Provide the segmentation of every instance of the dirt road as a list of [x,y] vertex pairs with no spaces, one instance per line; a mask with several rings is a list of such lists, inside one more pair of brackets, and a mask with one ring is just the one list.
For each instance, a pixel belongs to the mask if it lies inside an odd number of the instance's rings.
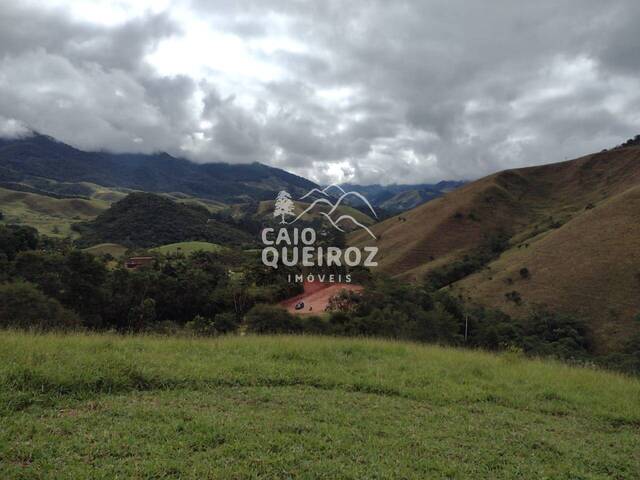
[[[350,291],[359,292],[364,288],[360,285],[344,283],[326,283],[313,282],[309,283],[305,283],[305,292],[279,303],[290,312],[299,315],[312,314],[322,314],[329,303],[329,299],[344,289]],[[304,308],[300,310],[295,310],[295,305],[300,301],[304,302]]]

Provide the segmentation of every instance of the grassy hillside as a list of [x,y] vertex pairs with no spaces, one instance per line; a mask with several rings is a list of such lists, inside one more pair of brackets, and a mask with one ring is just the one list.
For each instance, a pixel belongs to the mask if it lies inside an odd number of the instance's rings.
[[92,254],[98,256],[109,254],[116,258],[122,257],[127,252],[128,248],[122,245],[117,244],[113,243],[103,243],[84,249],[84,251]]
[[0,461],[4,478],[284,478],[636,478],[640,468],[640,403],[640,382],[615,374],[514,357],[382,341],[292,337],[231,337],[207,340],[81,335],[64,336],[5,333],[0,337]]
[[[415,207],[427,201],[440,196],[454,189],[459,187],[465,183],[460,181],[442,181],[435,184],[413,184],[367,185],[341,184],[342,188],[347,191],[356,191],[364,195],[375,207],[383,210],[387,213],[398,213]],[[349,198],[348,201],[353,205],[364,205],[359,199]]]
[[[20,223],[35,227],[40,233],[56,237],[78,237],[71,227],[73,224],[94,219],[112,204],[121,200],[134,191],[126,189],[110,188],[87,182],[70,183],[41,178],[32,178],[22,183],[4,183],[5,187],[0,187],[0,211],[4,213],[6,223]],[[160,195],[177,203],[202,208],[211,213],[219,212],[229,207],[223,203],[191,196],[177,192],[172,192]]]
[[[475,274],[453,283],[454,291],[471,299],[506,311],[517,316],[536,304],[546,304],[552,308],[587,318],[602,350],[611,350],[640,327],[633,319],[640,310],[640,147],[628,147],[591,155],[572,161],[501,172],[466,185],[446,195],[374,226],[373,230],[378,234],[379,258],[382,270],[401,277],[421,281],[426,273],[439,269],[472,253],[498,235],[509,237],[508,249]],[[369,240],[360,232],[350,238],[351,243],[364,244]]]
[[72,234],[71,228],[72,224],[91,219],[109,207],[109,203],[100,199],[82,199],[78,198],[68,199],[61,199],[39,194],[10,190],[0,187],[0,210],[4,215],[4,222],[9,223],[18,223],[36,227],[41,233],[53,236],[68,236]]
[[190,242],[182,242],[165,245],[151,249],[151,251],[161,253],[165,255],[170,254],[181,253],[187,255],[197,251],[216,252],[220,251],[223,247],[214,243],[195,241]]

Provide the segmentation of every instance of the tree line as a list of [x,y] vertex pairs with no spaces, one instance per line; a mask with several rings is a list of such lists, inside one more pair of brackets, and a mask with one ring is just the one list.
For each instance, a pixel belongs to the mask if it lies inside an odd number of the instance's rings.
[[[457,275],[456,270],[441,276],[427,276],[422,283],[409,284],[382,276],[359,272],[358,277],[365,287],[361,294],[345,292],[332,298],[327,314],[296,316],[277,306],[278,302],[302,292],[302,285],[288,282],[288,275],[300,272],[294,267],[275,270],[263,265],[257,252],[226,248],[218,252],[196,252],[190,255],[155,255],[154,265],[134,270],[127,269],[108,255],[97,257],[76,248],[68,241],[41,237],[33,227],[0,225],[0,327],[36,330],[69,329],[111,330],[122,332],[188,333],[199,335],[216,335],[232,333],[242,329],[251,333],[299,333],[344,336],[372,336],[494,350],[509,350],[535,356],[551,356],[569,361],[593,363],[640,374],[640,335],[630,338],[623,350],[605,357],[594,356],[587,324],[581,319],[536,307],[523,318],[512,318],[501,311],[467,303],[440,287]],[[499,251],[498,244],[488,251]]]

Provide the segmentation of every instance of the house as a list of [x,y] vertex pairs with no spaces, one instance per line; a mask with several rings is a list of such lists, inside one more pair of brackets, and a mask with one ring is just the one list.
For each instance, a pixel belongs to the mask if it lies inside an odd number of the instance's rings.
[[125,260],[124,264],[125,268],[130,269],[137,269],[142,267],[151,266],[155,263],[155,258],[151,256],[140,256],[136,257],[131,257]]

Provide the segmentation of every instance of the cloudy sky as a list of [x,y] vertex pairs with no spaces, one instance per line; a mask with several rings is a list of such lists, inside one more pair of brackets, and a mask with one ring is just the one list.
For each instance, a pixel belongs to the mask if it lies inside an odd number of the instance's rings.
[[511,0],[354,0],[332,1],[310,0],[93,0],[0,0],[0,135],[19,135],[26,126],[81,148],[120,151],[164,151],[198,161],[261,162],[283,168],[320,182],[351,181],[358,183],[412,183],[452,179],[472,179],[500,169],[562,160],[618,144],[640,131],[640,1],[540,0],[531,3]]

